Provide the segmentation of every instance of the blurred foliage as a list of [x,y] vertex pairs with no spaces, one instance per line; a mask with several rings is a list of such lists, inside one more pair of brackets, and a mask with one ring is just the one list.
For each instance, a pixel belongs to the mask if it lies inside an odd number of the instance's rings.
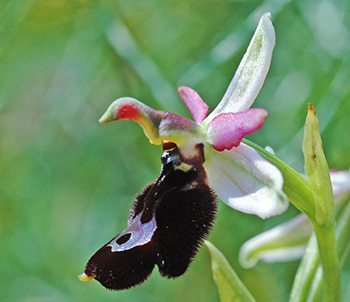
[[[177,1],[145,0],[1,0],[0,5],[0,170],[1,175],[0,198],[0,301],[218,301],[219,297],[211,273],[209,252],[203,248],[186,274],[177,280],[162,279],[156,270],[144,285],[122,292],[110,292],[94,281],[83,283],[76,278],[93,252],[125,227],[129,208],[136,194],[159,174],[161,147],[150,145],[137,124],[125,121],[99,126],[98,119],[113,100],[122,96],[132,96],[159,110],[168,110],[189,116],[176,93],[179,84],[196,88],[212,110],[223,95],[246,48],[261,15],[268,10],[272,13],[277,42],[269,75],[254,106],[267,109],[270,115],[263,129],[249,138],[262,146],[271,145],[280,157],[300,171],[303,167],[301,148],[302,132],[308,102],[312,102],[318,114],[326,156],[331,168],[348,169],[350,165],[349,117],[350,113],[350,3],[345,0],[260,0],[242,1],[218,0],[214,1],[182,0]],[[298,262],[282,264],[259,264],[252,270],[243,270],[238,263],[238,250],[242,243],[252,236],[296,214],[292,206],[284,215],[264,221],[258,218],[237,212],[220,203],[217,222],[209,239],[221,250],[258,301],[287,301]],[[350,283],[350,264],[342,275],[344,284]]]

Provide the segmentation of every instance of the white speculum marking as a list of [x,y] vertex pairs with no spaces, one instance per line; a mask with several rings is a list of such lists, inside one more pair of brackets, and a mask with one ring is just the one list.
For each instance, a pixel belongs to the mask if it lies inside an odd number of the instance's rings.
[[[150,242],[157,227],[156,221],[154,217],[148,223],[142,223],[141,220],[142,213],[141,213],[135,217],[127,228],[113,239],[111,241],[107,246],[110,246],[112,252],[119,252],[129,250],[135,247],[144,245]],[[127,241],[121,244],[117,243],[118,239],[124,236],[128,236],[129,233],[130,235]]]

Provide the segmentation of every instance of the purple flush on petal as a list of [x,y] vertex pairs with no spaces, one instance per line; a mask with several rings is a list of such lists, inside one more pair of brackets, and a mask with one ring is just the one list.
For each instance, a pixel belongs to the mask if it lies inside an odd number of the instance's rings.
[[224,113],[220,114],[213,119],[209,124],[207,134],[208,140],[213,146],[217,151],[222,151],[226,149],[230,150],[234,147],[238,147],[240,143],[245,136],[255,132],[261,128],[268,114],[266,110],[257,108],[253,108],[243,112],[233,113]]
[[199,124],[200,123],[204,120],[208,113],[209,108],[208,106],[202,99],[196,91],[188,87],[183,86],[178,88],[178,92],[182,100],[186,106],[189,110],[193,117],[195,122]]

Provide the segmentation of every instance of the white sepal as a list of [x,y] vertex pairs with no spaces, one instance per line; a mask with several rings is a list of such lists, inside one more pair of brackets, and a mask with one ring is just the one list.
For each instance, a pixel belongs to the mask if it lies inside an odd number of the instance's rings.
[[207,172],[209,185],[213,188],[216,193],[226,204],[235,209],[245,213],[257,215],[263,219],[280,214],[286,210],[289,203],[282,189],[283,185],[283,178],[281,172],[273,165],[260,156],[253,148],[242,143],[236,148],[218,152],[210,146],[206,146],[205,151],[205,156],[206,160],[204,166]]

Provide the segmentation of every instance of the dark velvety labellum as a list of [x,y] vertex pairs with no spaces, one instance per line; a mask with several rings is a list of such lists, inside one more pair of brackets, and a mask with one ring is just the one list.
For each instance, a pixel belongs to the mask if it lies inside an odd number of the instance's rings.
[[84,272],[88,275],[96,275],[95,279],[101,283],[105,287],[112,290],[119,290],[126,289],[141,283],[144,282],[151,273],[155,265],[154,243],[152,241],[145,245],[137,247],[123,252],[111,252],[111,248],[106,245],[96,252],[89,261]]
[[198,187],[187,191],[169,191],[162,206],[158,207],[156,213],[158,228],[154,236],[155,237],[158,251],[157,264],[162,275],[168,277],[176,277],[181,275],[185,272],[196,253],[205,236],[209,233],[211,227],[215,216],[216,209],[215,198],[209,187],[205,185],[199,185]]
[[[152,184],[148,185],[136,199],[130,212],[127,229],[110,241],[94,254],[87,264],[85,271],[85,275],[92,276],[104,286],[109,289],[116,290],[126,289],[139,284],[146,280],[151,273],[156,264],[162,276],[173,278],[180,276],[185,272],[196,254],[200,246],[212,227],[216,211],[216,205],[215,196],[207,184],[206,174],[203,167],[203,145],[199,146],[198,155],[187,160],[182,157],[175,143],[166,143],[162,159],[163,164],[161,174]],[[182,170],[181,163],[186,163],[186,169]]]

